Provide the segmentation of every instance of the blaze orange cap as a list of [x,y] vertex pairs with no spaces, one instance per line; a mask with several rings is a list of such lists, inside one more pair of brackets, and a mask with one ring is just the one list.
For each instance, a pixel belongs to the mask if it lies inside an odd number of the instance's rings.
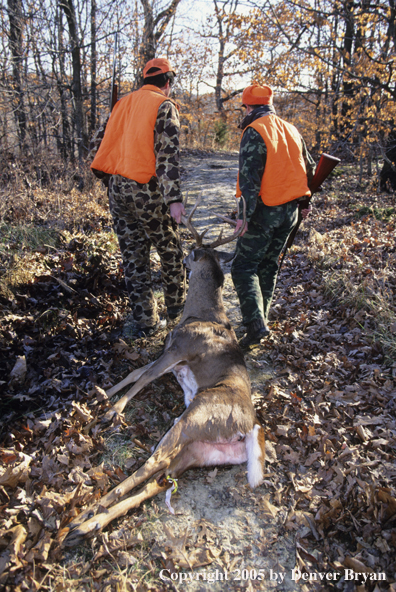
[[242,99],[242,105],[267,105],[272,104],[272,100],[273,92],[269,86],[265,85],[261,86],[257,84],[249,85],[243,92]]
[[[146,78],[159,75],[160,73],[164,74],[168,72],[172,72],[175,73],[171,66],[169,61],[165,58],[155,58],[147,62],[143,70],[143,78]],[[153,72],[147,73],[151,69],[155,69]]]

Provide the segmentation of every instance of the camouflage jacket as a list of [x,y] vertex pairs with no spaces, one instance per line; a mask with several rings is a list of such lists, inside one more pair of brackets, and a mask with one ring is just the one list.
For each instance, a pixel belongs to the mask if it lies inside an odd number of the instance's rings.
[[[268,113],[275,113],[274,106],[262,106],[253,110],[242,122],[240,127],[245,130],[241,140],[239,156],[239,183],[242,194],[246,202],[246,218],[249,223],[256,206],[261,187],[261,183],[266,163],[267,153],[267,149],[264,141],[260,134],[254,129],[250,127],[246,128],[252,122]],[[306,165],[308,182],[312,179],[315,171],[315,163],[308,151],[305,142],[301,136],[303,156]],[[239,216],[242,220],[242,211]]]
[[[181,202],[182,198],[180,186],[180,172],[179,137],[180,127],[178,111],[173,103],[169,101],[164,101],[159,107],[154,130],[154,150],[156,157],[156,175],[158,180],[159,188],[164,198],[165,202],[169,205],[174,202]],[[99,148],[101,142],[104,136],[108,118],[104,124],[99,127],[91,141],[89,147],[88,162],[92,162]],[[95,175],[102,180],[105,185],[108,186],[109,175],[100,171],[94,171]],[[137,183],[141,190],[142,185]]]
[[160,189],[165,201],[168,205],[175,202],[181,202],[182,198],[180,186],[180,164],[179,141],[180,125],[178,112],[174,104],[169,101],[165,101],[159,106],[154,132],[154,150],[156,157],[156,175],[158,179]]

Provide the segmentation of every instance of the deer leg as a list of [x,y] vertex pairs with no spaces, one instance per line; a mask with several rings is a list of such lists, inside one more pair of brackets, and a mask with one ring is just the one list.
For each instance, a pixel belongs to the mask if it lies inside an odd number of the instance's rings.
[[93,504],[73,520],[69,525],[69,531],[78,528],[83,523],[94,517],[99,508],[108,508],[125,496],[130,491],[160,471],[165,471],[175,457],[178,455],[185,445],[183,431],[183,421],[173,426],[164,436],[158,445],[153,455],[136,471],[129,477],[114,488],[102,498]]
[[[169,488],[171,484],[165,479],[168,475],[175,479],[189,468],[200,465],[188,445],[181,449],[174,459],[166,466],[157,465],[155,469],[156,473],[138,493],[121,501],[110,507],[107,511],[102,511],[129,491],[139,483],[136,479],[137,472],[104,497],[95,507],[103,510],[98,514],[92,515],[93,508],[86,511],[70,524],[68,533],[62,544],[67,547],[78,545],[85,539],[97,534],[114,519],[124,515],[130,510],[137,507],[144,501]],[[135,483],[131,484],[135,477]]]
[[103,419],[103,422],[111,421],[116,414],[121,414],[129,401],[145,386],[157,378],[170,371],[178,364],[183,361],[185,357],[180,354],[176,358],[173,352],[166,351],[159,359],[152,363],[150,367],[143,373],[134,385],[105,415]]
[[155,454],[147,460],[146,463],[130,476],[114,488],[102,498],[93,504],[82,513],[77,516],[69,525],[69,530],[73,530],[90,519],[94,517],[99,508],[107,508],[116,502],[117,502],[130,491],[150,477],[156,472],[166,469],[170,461],[160,462],[156,459],[153,461]]
[[82,523],[76,528],[68,533],[63,542],[64,547],[71,547],[82,543],[84,539],[91,537],[97,534],[112,521],[117,518],[124,515],[130,510],[139,506],[144,501],[169,488],[169,484],[167,480],[162,480],[160,485],[154,476],[138,493],[116,504],[108,510],[101,513]]
[[131,372],[127,377],[115,385],[107,391],[107,395],[110,397],[117,393],[123,388],[136,381],[140,378],[140,376],[150,368],[154,362],[148,364]]

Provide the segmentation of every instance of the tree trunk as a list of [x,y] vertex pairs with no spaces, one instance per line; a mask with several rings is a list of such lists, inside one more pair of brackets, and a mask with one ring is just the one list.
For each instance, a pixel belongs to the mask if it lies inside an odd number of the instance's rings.
[[[70,160],[74,161],[74,155],[72,151],[72,144],[70,119],[67,107],[66,86],[65,57],[65,51],[63,39],[64,28],[63,21],[63,13],[58,5],[56,13],[57,37],[57,53],[59,57],[59,74],[56,75],[57,85],[60,101],[60,107],[62,130],[57,137],[57,146],[64,161]],[[53,69],[56,74],[56,67],[54,62]]]
[[91,0],[91,86],[90,91],[91,101],[90,124],[90,136],[92,136],[96,129],[97,113],[97,65],[96,35],[96,0]]
[[24,94],[22,86],[22,71],[23,49],[22,38],[23,40],[23,27],[22,0],[8,0],[8,13],[10,25],[10,31],[9,35],[12,60],[13,96],[13,108],[15,117],[18,139],[20,148],[23,149],[26,140],[27,120],[24,102]]
[[232,37],[230,29],[229,16],[235,14],[238,4],[238,0],[226,0],[220,9],[218,5],[217,0],[213,0],[218,33],[217,38],[219,45],[217,56],[217,67],[216,78],[215,95],[216,107],[224,124],[227,122],[227,114],[224,108],[224,103],[240,92],[240,90],[235,91],[225,96],[223,85],[225,75],[225,65],[228,60],[233,57],[236,52],[235,48],[226,53],[226,43],[232,41]]
[[163,10],[156,15],[154,13],[154,3],[149,0],[140,0],[143,8],[144,18],[144,24],[142,40],[139,50],[139,56],[136,80],[137,86],[141,86],[143,81],[142,72],[144,66],[147,62],[155,57],[158,46],[160,42],[163,38],[167,27],[169,23],[174,16],[176,12],[177,7],[181,0],[171,0],[170,4]]
[[74,103],[74,121],[77,138],[77,144],[79,161],[81,162],[88,143],[86,134],[84,132],[84,124],[83,103],[81,79],[81,65],[80,48],[77,31],[77,26],[75,10],[73,0],[60,0],[60,6],[65,13],[68,24],[70,40],[72,48],[72,86],[71,86]]
[[345,136],[351,130],[351,122],[348,121],[348,116],[351,109],[351,100],[353,99],[354,91],[354,84],[349,80],[349,70],[352,64],[353,43],[355,34],[354,13],[353,15],[354,5],[353,0],[348,0],[345,4],[344,9],[345,11],[344,16],[345,24],[344,47],[343,51],[345,68],[346,71],[344,75],[347,79],[344,78],[343,87],[343,91],[344,99],[341,108],[341,114],[343,119],[342,124],[342,129]]

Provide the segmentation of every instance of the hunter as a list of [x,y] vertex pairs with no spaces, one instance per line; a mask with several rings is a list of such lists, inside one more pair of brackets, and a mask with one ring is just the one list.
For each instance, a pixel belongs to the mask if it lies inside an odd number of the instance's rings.
[[90,168],[109,174],[109,205],[123,260],[125,280],[132,311],[124,324],[123,335],[127,337],[138,337],[151,335],[167,324],[160,320],[152,287],[150,263],[150,246],[154,245],[160,258],[165,303],[169,319],[175,319],[182,311],[186,290],[185,270],[183,264],[183,254],[177,227],[185,213],[180,186],[179,141],[180,124],[177,104],[170,98],[171,88],[176,74],[166,58],[158,58],[148,61],[143,70],[143,87],[125,96],[115,104],[98,151]]
[[[268,316],[276,283],[278,268],[278,259],[290,233],[298,220],[299,198],[310,195],[308,184],[315,173],[315,164],[302,137],[294,126],[278,117],[273,106],[273,91],[269,86],[254,84],[244,89],[242,101],[247,113],[240,126],[244,130],[240,143],[237,197],[243,196],[246,202],[246,226],[238,241],[231,271],[233,281],[240,303],[243,323],[248,331],[239,343],[243,347],[259,343],[261,339],[269,335]],[[243,223],[241,212],[235,229],[240,230]],[[304,219],[308,214],[308,210],[302,210]]]

